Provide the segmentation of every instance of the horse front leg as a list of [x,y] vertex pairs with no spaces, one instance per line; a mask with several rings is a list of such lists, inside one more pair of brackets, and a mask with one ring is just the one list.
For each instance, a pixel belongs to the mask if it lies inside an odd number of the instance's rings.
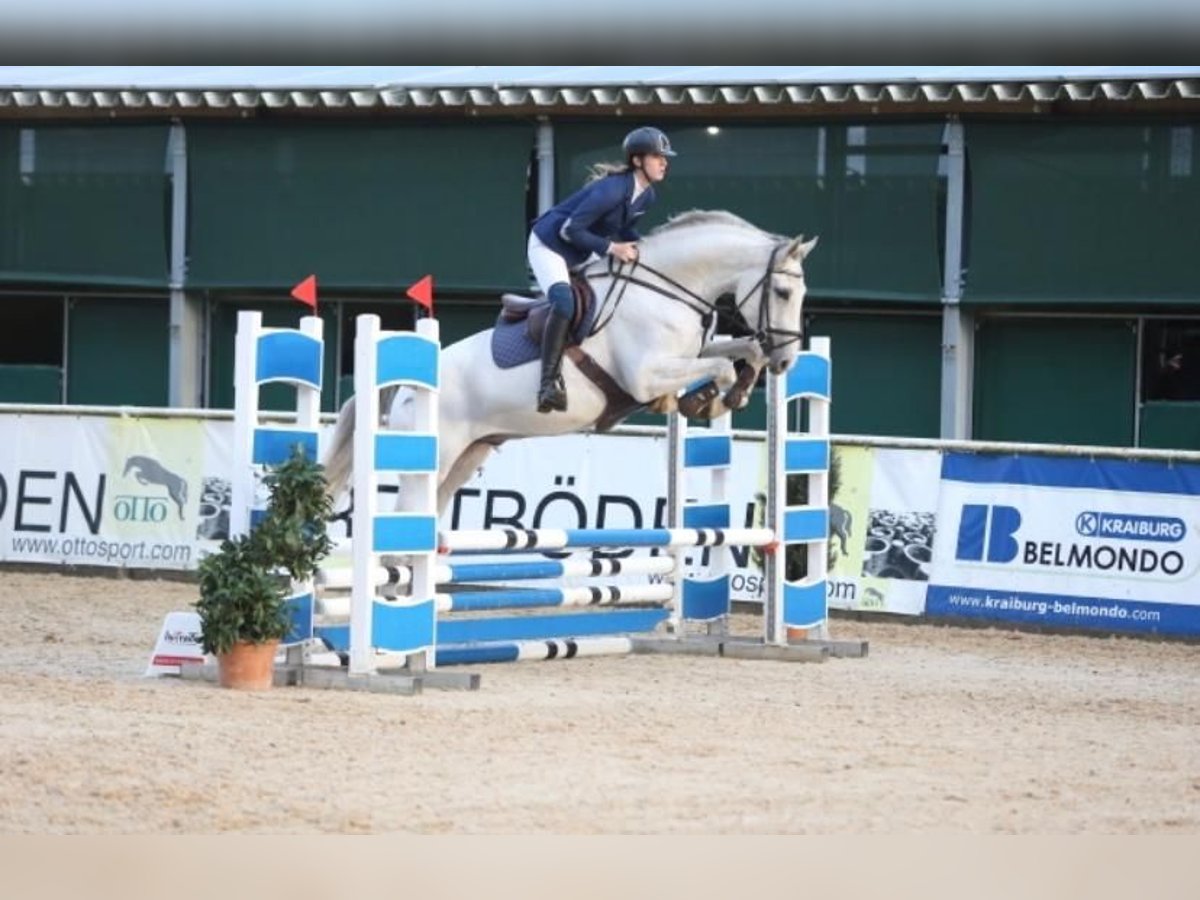
[[768,360],[758,339],[753,337],[714,339],[706,344],[701,350],[699,356],[703,358],[723,357],[732,360],[743,360],[760,369]]
[[715,384],[715,391],[710,391],[711,395],[699,394],[681,411],[690,418],[696,418],[714,403],[722,403],[719,393],[729,390],[737,381],[737,372],[731,359],[721,357],[708,358],[667,358],[646,366],[639,374],[638,385],[638,395],[654,398],[650,403],[650,410],[661,413],[667,413],[679,408],[677,395],[682,389]]
[[749,395],[769,359],[758,340],[752,337],[716,340],[705,345],[700,354],[701,358],[723,357],[734,361],[737,374],[735,382],[723,396],[713,399],[705,410],[704,418],[714,418],[727,412],[744,408],[749,403]]

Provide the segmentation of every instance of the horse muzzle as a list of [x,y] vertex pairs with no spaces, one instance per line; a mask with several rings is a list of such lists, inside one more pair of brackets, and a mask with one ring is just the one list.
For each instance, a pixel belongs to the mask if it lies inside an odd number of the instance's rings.
[[789,369],[796,359],[798,352],[794,346],[776,349],[770,356],[768,362],[768,368],[770,372],[776,375],[781,375]]

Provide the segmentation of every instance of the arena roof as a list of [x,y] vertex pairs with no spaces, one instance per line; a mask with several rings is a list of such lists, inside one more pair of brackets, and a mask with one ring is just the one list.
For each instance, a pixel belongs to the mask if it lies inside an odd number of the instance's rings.
[[318,111],[449,110],[563,112],[643,107],[685,112],[716,107],[796,108],[867,104],[877,108],[960,108],[1106,101],[1118,104],[1200,100],[1200,66],[545,66],[360,66],[338,67],[266,66],[0,66],[0,114],[80,112],[172,113],[271,110]]

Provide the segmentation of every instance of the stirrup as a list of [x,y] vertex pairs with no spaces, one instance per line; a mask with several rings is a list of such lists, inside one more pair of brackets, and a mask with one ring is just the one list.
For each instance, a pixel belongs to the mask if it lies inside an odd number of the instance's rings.
[[543,384],[539,389],[537,401],[537,412],[546,413],[553,411],[567,411],[567,398],[564,381],[561,375],[551,385]]

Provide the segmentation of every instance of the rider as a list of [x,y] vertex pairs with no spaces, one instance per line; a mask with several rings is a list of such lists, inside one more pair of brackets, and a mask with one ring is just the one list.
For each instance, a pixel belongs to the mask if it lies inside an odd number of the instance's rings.
[[633,224],[656,199],[652,185],[664,179],[668,165],[667,158],[676,156],[665,133],[655,127],[640,127],[630,132],[623,141],[624,165],[602,164],[596,167],[592,179],[581,189],[540,216],[532,225],[528,243],[528,260],[537,281],[552,305],[542,343],[541,377],[537,408],[541,413],[567,409],[567,398],[561,376],[561,361],[574,304],[568,272],[583,265],[595,256],[609,255],[624,263],[636,263],[638,234]]

